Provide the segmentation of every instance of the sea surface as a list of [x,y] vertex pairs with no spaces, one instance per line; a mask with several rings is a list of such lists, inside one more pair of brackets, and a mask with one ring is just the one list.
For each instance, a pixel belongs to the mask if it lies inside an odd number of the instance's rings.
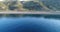
[[[51,14],[50,16],[46,18],[47,17],[28,17],[30,16],[24,17],[1,17],[0,20],[0,32],[60,32],[60,18],[56,19],[55,17],[54,19],[52,15],[52,18],[50,18]],[[36,16],[37,16],[37,15],[36,14]]]

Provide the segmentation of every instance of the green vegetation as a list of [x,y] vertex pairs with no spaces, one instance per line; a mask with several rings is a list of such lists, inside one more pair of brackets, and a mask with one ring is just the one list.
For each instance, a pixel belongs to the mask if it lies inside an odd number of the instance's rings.
[[47,1],[43,1],[44,5],[50,9],[56,11],[58,11],[56,10],[60,11],[60,0],[45,0]]
[[21,10],[22,9],[23,11],[22,7],[23,5],[18,1],[6,1],[8,0],[0,2],[0,10],[4,10],[9,11],[10,10],[14,11],[17,10]]
[[6,10],[7,11],[42,11],[55,10],[60,10],[60,4],[59,0],[56,1],[52,0],[38,0],[28,1],[24,1],[14,0],[16,1],[8,0],[10,1],[6,0],[1,2],[0,3],[0,10],[2,11]]
[[[3,10],[1,9],[8,11],[10,10],[13,11],[29,11],[31,10],[36,11],[40,11],[45,9],[43,8],[41,3],[33,1],[17,1],[19,0],[13,1],[9,1],[5,0],[4,2],[2,1],[1,3],[3,4],[0,4],[1,8],[0,10]],[[41,5],[40,6],[40,4],[41,4]],[[3,8],[4,6],[4,9]]]

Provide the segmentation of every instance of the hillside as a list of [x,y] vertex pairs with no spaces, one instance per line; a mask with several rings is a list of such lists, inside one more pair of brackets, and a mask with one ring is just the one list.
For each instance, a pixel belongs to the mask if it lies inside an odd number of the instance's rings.
[[36,0],[32,1],[22,1],[16,2],[18,1],[13,1],[7,2],[9,1],[1,2],[0,3],[0,10],[11,10],[16,11],[14,10],[25,11],[29,11],[27,10],[31,11],[29,10],[36,11],[45,11],[52,10],[57,11],[58,10],[59,12],[60,8],[60,0]]

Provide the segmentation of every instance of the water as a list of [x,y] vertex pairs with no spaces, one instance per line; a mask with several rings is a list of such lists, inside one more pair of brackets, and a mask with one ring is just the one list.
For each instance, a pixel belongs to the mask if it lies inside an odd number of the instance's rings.
[[51,19],[53,18],[49,19],[51,18],[38,17],[19,17],[13,18],[3,17],[1,18],[0,19],[0,32],[60,32],[60,20],[58,19]]

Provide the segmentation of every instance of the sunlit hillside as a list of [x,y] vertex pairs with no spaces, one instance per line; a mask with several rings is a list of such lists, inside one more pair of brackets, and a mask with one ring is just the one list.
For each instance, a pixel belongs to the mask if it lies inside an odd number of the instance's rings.
[[60,0],[55,0],[57,1],[51,0],[31,0],[33,1],[27,0],[13,0],[15,1],[11,0],[6,0],[2,1],[2,0],[0,2],[0,11],[5,11],[3,10],[8,11],[45,11],[52,10],[57,11],[55,10],[60,10],[60,1],[59,3]]

